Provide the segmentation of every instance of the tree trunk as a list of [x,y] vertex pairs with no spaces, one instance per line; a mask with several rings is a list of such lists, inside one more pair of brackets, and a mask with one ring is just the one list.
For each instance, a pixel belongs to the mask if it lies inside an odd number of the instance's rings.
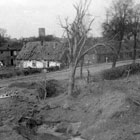
[[112,68],[115,68],[118,57],[117,54],[116,54],[113,59]]
[[136,50],[137,44],[136,35],[134,35],[134,41],[133,54],[133,63],[135,63],[136,57]]
[[84,58],[82,58],[80,64],[80,77],[82,80],[83,76],[83,70]]
[[72,63],[69,67],[70,71],[70,73],[69,77],[70,75],[69,80],[68,92],[68,96],[71,96],[73,92],[75,83],[75,78],[76,66],[75,67]]
[[113,59],[112,68],[115,68],[116,67],[116,63],[118,59],[120,52],[122,44],[122,39],[119,43],[119,45],[118,49],[117,54],[116,53]]
[[87,70],[87,83],[91,82],[90,81],[90,72],[88,68]]
[[47,67],[49,68],[50,64],[49,60],[47,63]]

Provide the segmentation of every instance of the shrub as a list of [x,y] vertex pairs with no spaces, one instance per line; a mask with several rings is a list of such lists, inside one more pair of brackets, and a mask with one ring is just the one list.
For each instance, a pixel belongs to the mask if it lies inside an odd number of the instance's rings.
[[72,97],[77,98],[80,94],[81,93],[80,86],[79,88],[77,84],[74,88],[74,90],[72,94]]
[[30,69],[27,71],[29,71],[29,75],[30,74],[40,73],[41,71],[41,69],[36,69],[38,68],[34,69]]
[[11,78],[14,74],[11,72],[7,73],[4,73],[0,74],[0,77],[1,79],[6,78]]
[[[38,86],[37,91],[40,99],[46,99],[44,98],[48,97],[56,96],[57,95],[59,91],[59,87],[58,82],[57,80],[47,80],[49,81],[44,82],[46,81],[40,81],[42,82],[38,83]],[[46,97],[43,97],[45,96],[45,92],[47,91],[47,93]]]
[[47,71],[51,72],[52,71],[56,71],[60,69],[59,66],[54,66],[56,67],[51,67],[47,68]]
[[21,75],[26,75],[24,76],[37,73],[41,72],[40,71],[40,70],[28,68],[25,69],[17,71],[18,74]]
[[21,70],[16,70],[16,76],[24,75],[23,71]]

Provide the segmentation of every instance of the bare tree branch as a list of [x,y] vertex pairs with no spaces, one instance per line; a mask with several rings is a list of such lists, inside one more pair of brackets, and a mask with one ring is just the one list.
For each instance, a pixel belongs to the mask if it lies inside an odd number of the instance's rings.
[[94,49],[94,48],[98,46],[102,46],[106,47],[106,45],[104,44],[99,44],[101,43],[97,44],[91,47],[84,52],[83,51],[83,55],[82,53],[81,55],[78,59],[78,63],[80,59],[84,56],[90,51]]

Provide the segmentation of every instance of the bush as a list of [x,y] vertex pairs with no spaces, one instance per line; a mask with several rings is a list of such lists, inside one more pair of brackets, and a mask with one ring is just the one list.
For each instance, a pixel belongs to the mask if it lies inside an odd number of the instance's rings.
[[24,68],[23,73],[25,76],[29,75],[30,71],[29,69],[25,69]]
[[14,74],[11,72],[7,73],[4,73],[0,74],[0,77],[1,79],[6,78],[11,78]]
[[106,80],[114,80],[120,78],[127,77],[129,72],[129,75],[135,74],[140,72],[140,64],[138,63],[134,64],[132,64],[121,66],[114,68],[105,70],[100,73],[96,74],[98,75],[93,76],[93,81],[97,81],[105,79]]
[[21,70],[17,70],[16,72],[16,76],[24,75],[23,71]]
[[52,71],[56,71],[60,69],[59,66],[54,66],[56,67],[51,67],[47,68],[47,71],[51,72]]
[[38,83],[38,86],[37,91],[40,99],[44,99],[45,97],[44,98],[45,95],[46,90],[47,92],[46,98],[47,97],[52,97],[57,95],[59,91],[59,87],[58,82],[57,80],[47,80],[49,81],[44,82],[46,81],[40,81],[42,82]]

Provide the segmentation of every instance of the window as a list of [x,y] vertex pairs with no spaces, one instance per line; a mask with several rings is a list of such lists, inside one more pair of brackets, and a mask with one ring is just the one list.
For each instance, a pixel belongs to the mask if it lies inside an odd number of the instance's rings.
[[32,64],[33,67],[36,67],[36,61],[33,61]]

